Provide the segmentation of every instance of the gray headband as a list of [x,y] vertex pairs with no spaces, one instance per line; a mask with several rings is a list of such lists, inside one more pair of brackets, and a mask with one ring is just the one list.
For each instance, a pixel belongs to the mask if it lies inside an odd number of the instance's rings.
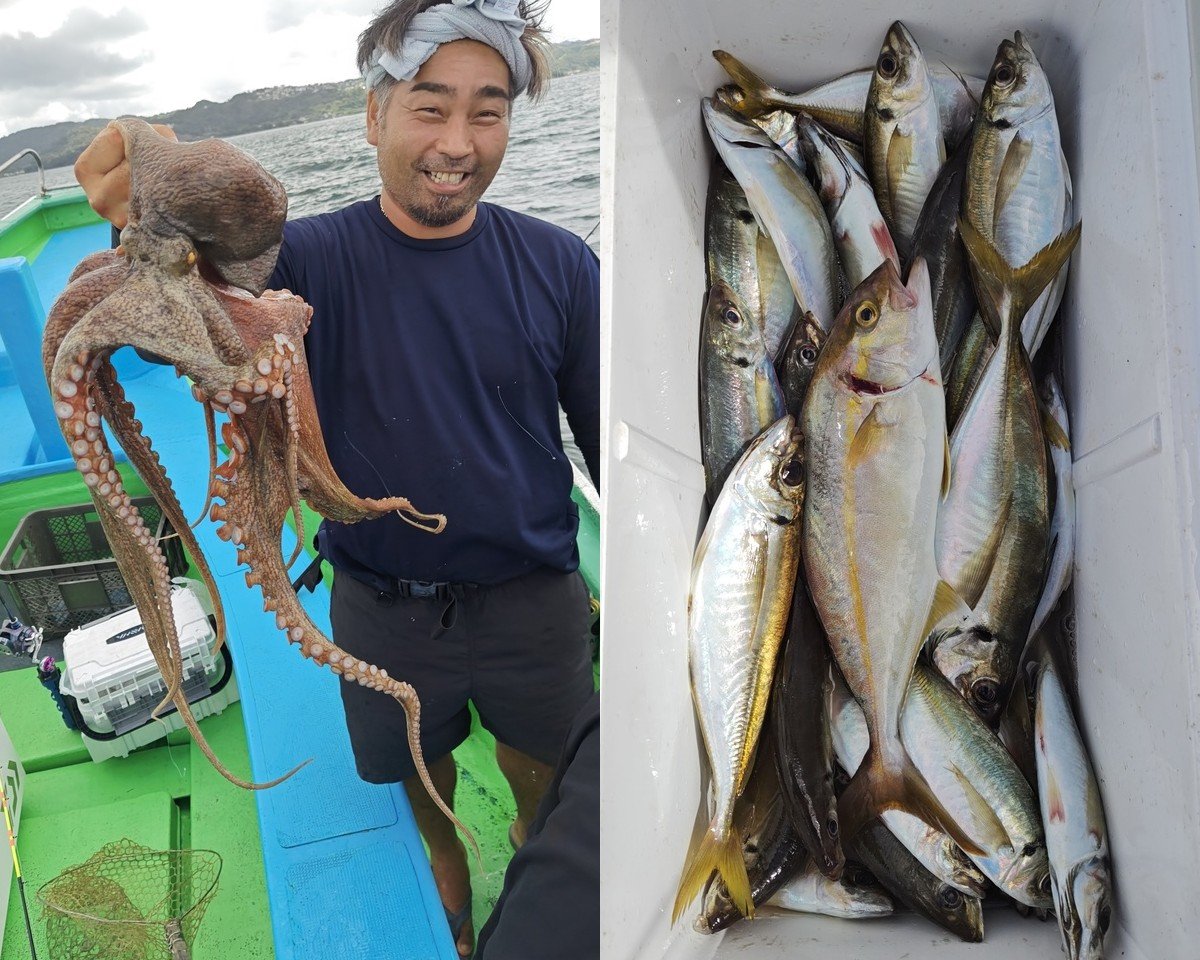
[[441,44],[463,39],[475,40],[491,46],[502,56],[509,68],[516,94],[524,92],[532,78],[532,67],[529,56],[520,40],[526,26],[525,20],[517,14],[518,0],[453,0],[432,7],[414,16],[407,29],[399,50],[394,52],[377,47],[364,74],[364,80],[368,88],[375,88],[386,73],[399,81],[411,81],[425,61],[429,59]]

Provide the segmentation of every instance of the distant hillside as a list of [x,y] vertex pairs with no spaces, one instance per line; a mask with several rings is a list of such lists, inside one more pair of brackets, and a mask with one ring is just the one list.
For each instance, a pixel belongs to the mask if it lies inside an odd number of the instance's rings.
[[[272,87],[239,94],[222,103],[203,100],[190,107],[149,117],[150,122],[170,124],[182,140],[224,137],[355,113],[363,109],[364,97],[361,80],[355,79],[338,82],[287,87]],[[0,162],[26,148],[37,150],[47,169],[70,164],[111,118],[99,118],[85,121],[73,121],[26,129],[0,138]],[[596,69],[599,63],[599,40],[565,42],[551,46],[552,76],[562,76]],[[28,172],[27,164],[23,163],[12,174]]]

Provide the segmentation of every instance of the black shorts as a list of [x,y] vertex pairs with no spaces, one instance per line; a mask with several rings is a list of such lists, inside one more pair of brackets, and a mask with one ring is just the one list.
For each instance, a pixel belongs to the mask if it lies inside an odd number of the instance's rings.
[[[457,588],[451,626],[444,626],[447,602],[431,598],[393,598],[381,603],[378,591],[345,573],[335,574],[331,603],[333,641],[352,655],[387,670],[390,676],[413,685],[421,703],[421,747],[427,765],[448,754],[468,737],[470,728],[469,700],[473,702],[484,727],[501,743],[552,766],[556,761],[573,718],[594,691],[589,598],[582,575],[542,568],[498,585]],[[399,782],[415,774],[402,706],[390,696],[344,681],[340,687],[358,773],[363,780],[375,783]]]

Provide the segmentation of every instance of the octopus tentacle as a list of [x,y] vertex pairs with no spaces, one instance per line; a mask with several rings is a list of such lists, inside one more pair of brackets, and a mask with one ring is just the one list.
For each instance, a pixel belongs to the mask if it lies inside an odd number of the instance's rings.
[[98,368],[94,396],[98,412],[122,441],[122,445],[135,469],[143,479],[195,565],[212,602],[216,636],[214,655],[226,642],[227,626],[223,603],[210,568],[170,482],[149,439],[145,437],[133,406],[126,398],[110,362],[105,358]]
[[193,529],[204,520],[212,503],[213,497],[213,481],[218,459],[216,445],[215,416],[213,410],[207,403],[203,403],[202,407],[205,417],[206,437],[209,456],[209,484],[207,488],[206,500],[195,520],[189,525]]
[[[114,122],[124,139],[132,180],[128,223],[122,234],[122,251],[91,256],[81,264],[47,324],[42,357],[62,429],[99,512],[117,562],[142,615],[148,643],[166,683],[171,701],[209,762],[231,782],[250,789],[275,785],[296,771],[262,785],[239,780],[221,765],[203,738],[180,687],[183,669],[171,606],[169,576],[164,555],[119,482],[100,424],[106,419],[199,566],[219,610],[219,594],[173,490],[106,357],[124,344],[157,354],[192,379],[194,396],[204,405],[209,452],[208,516],[221,523],[216,534],[237,544],[247,586],[260,586],[265,609],[276,613],[276,623],[307,656],[348,680],[388,693],[402,706],[415,765],[431,797],[480,852],[476,841],[437,794],[420,753],[420,704],[414,688],[336,647],[310,622],[291,587],[281,548],[282,527],[289,509],[295,518],[299,542],[288,567],[304,547],[301,496],[322,515],[339,522],[355,522],[395,511],[408,523],[433,533],[445,528],[444,516],[419,512],[406,498],[362,499],[351,493],[336,475],[324,444],[302,348],[312,309],[289,293],[262,293],[279,251],[288,200],[282,186],[246,155],[219,140],[180,145],[163,139],[141,120],[125,119]],[[229,416],[221,429],[230,454],[218,464],[214,414]]]
[[288,415],[275,408],[256,408],[244,416],[234,414],[222,428],[231,458],[218,469],[225,482],[224,503],[212,506],[211,517],[222,524],[216,533],[242,547],[237,558],[251,568],[246,575],[247,586],[259,585],[264,598],[264,610],[275,613],[276,625],[306,656],[346,680],[393,696],[405,711],[408,742],[417,772],[434,802],[470,842],[479,857],[478,843],[437,792],[425,764],[420,742],[420,703],[414,688],[387,675],[387,671],[354,657],[332,642],[312,622],[295,595],[279,552],[271,546],[278,544],[288,506],[281,496],[284,479],[270,450],[280,450],[279,434],[289,431]]

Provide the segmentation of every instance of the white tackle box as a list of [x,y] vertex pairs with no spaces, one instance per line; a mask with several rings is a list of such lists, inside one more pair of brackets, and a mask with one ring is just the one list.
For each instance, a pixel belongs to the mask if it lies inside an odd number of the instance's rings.
[[[146,641],[144,627],[136,607],[129,607],[67,633],[63,643],[63,662],[60,692],[74,701],[84,725],[83,740],[94,762],[128,755],[130,751],[165,737],[184,725],[173,705],[156,720],[150,715],[166,693],[165,683]],[[179,577],[172,582],[171,600],[184,666],[183,688],[196,720],[219,712],[238,698],[227,652],[214,651],[216,636],[203,586]]]
[[604,479],[602,825],[601,947],[606,960],[725,957],[802,960],[981,960],[1061,957],[1057,926],[1023,919],[1009,909],[986,910],[984,944],[963,944],[914,914],[860,923],[800,915],[738,924],[723,936],[705,937],[670,923],[671,906],[701,801],[701,750],[688,687],[685,646],[687,581],[705,493],[699,454],[697,353],[704,284],[704,210],[712,153],[700,115],[700,100],[726,79],[710,50],[728,50],[779,86],[796,91],[874,61],[890,22],[904,19],[928,58],[986,77],[999,42],[1021,28],[1050,76],[1084,230],[1063,304],[1078,524],[1075,587],[1082,726],[1103,789],[1116,883],[1115,926],[1109,936],[1108,958],[1191,960],[1200,956],[1200,820],[1196,723],[1200,720],[1200,527],[1200,288],[1197,169],[1196,6],[1183,0],[927,0],[921,4],[853,0],[603,0],[602,123],[602,389],[607,429]]

